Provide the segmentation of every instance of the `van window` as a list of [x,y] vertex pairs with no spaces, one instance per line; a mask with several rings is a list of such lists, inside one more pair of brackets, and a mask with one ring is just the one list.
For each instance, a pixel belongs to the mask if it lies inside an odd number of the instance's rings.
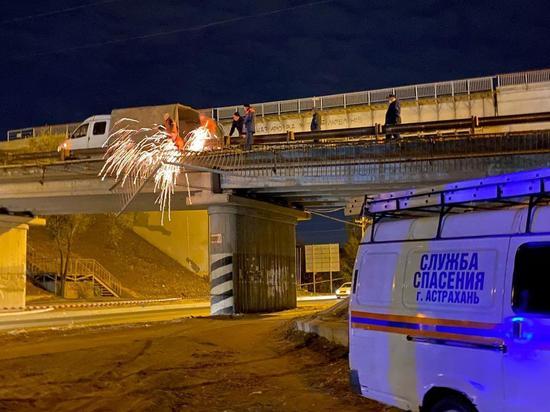
[[516,253],[514,269],[512,298],[513,308],[514,312],[525,313],[550,314],[550,242],[535,242],[521,245],[518,249]]
[[106,122],[104,121],[102,122],[95,122],[93,128],[93,135],[102,135],[105,133],[106,127]]
[[87,135],[87,132],[89,124],[87,123],[82,125],[75,130],[71,136],[71,139],[74,139],[84,137]]

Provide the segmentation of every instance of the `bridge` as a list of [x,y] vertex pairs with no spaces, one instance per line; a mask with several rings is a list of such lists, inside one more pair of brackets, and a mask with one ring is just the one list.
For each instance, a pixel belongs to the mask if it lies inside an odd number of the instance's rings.
[[[550,113],[521,111],[517,113],[485,116],[474,114],[465,117],[405,123],[396,127],[403,137],[397,141],[386,141],[382,136],[387,130],[376,124],[314,132],[274,133],[258,138],[259,144],[248,152],[232,145],[220,150],[189,155],[182,167],[188,176],[181,175],[172,202],[172,210],[206,209],[209,216],[211,306],[213,314],[278,310],[295,306],[295,227],[298,221],[308,218],[310,208],[344,206],[353,198],[403,188],[415,187],[533,168],[547,167],[550,163]],[[146,183],[136,190],[121,187],[111,180],[100,180],[97,176],[103,164],[103,150],[91,150],[79,154],[79,160],[59,161],[53,153],[22,155],[0,169],[0,206],[6,213],[0,220],[7,231],[0,238],[0,244],[25,243],[26,224],[36,216],[59,214],[158,210],[152,184]],[[18,250],[18,269],[1,276],[0,290],[12,290],[0,295],[6,305],[18,306],[21,302],[20,281],[24,252],[23,247]],[[522,96],[533,96],[545,91],[537,106],[550,112],[550,83],[539,82],[533,89],[520,84]]]

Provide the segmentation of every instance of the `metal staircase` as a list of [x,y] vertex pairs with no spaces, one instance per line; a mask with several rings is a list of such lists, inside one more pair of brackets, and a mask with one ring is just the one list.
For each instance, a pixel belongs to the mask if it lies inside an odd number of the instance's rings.
[[[66,278],[66,282],[91,282],[96,295],[103,297],[120,297],[122,292],[122,287],[120,281],[115,277],[95,259],[83,258],[74,258],[70,260]],[[29,249],[27,255],[27,278],[34,284],[51,292],[55,292],[61,279],[59,274],[60,262],[59,258],[43,257],[37,256],[34,250]]]

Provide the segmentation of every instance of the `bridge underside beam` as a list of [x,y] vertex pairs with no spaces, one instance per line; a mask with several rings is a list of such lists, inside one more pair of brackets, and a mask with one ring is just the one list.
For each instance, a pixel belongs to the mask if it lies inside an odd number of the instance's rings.
[[[124,197],[118,190],[113,180],[102,181],[97,175],[92,175],[85,178],[78,177],[78,172],[68,167],[67,175],[64,180],[59,177],[42,180],[36,175],[14,177],[4,176],[0,170],[0,207],[12,212],[27,212],[40,216],[83,213],[89,214],[102,213],[117,213],[122,209]],[[172,198],[171,206],[172,210],[185,210],[192,209],[192,197],[202,194],[212,192],[212,176],[208,173],[189,173],[189,187],[185,178],[181,175]],[[159,211],[159,205],[155,202],[159,194],[154,192],[154,184],[149,182],[132,200],[125,211]],[[20,171],[14,170],[11,175],[19,175]]]
[[212,315],[230,315],[236,313],[266,312],[294,308],[296,304],[296,272],[295,261],[296,239],[295,235],[297,222],[308,217],[305,213],[272,205],[265,203],[231,197],[230,203],[208,206],[209,220],[210,250],[211,309]]
[[426,159],[416,160],[361,163],[336,168],[329,166],[323,168],[322,172],[291,176],[271,175],[267,169],[265,177],[255,177],[228,175],[222,177],[222,188],[227,189],[248,188],[240,191],[247,196],[253,196],[259,199],[279,200],[290,205],[301,205],[306,207],[319,206],[345,206],[347,199],[358,196],[445,183],[455,181],[543,167],[547,167],[550,162],[550,153],[530,154],[517,154],[476,157],[448,159]]

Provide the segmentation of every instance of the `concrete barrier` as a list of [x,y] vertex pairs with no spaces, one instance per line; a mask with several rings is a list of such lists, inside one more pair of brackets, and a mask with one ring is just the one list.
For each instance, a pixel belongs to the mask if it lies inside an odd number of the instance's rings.
[[305,333],[312,333],[324,338],[330,342],[339,345],[347,347],[349,346],[348,326],[348,322],[344,320],[336,320],[332,321],[316,319],[305,320],[307,319],[295,320],[295,325],[296,329]]

